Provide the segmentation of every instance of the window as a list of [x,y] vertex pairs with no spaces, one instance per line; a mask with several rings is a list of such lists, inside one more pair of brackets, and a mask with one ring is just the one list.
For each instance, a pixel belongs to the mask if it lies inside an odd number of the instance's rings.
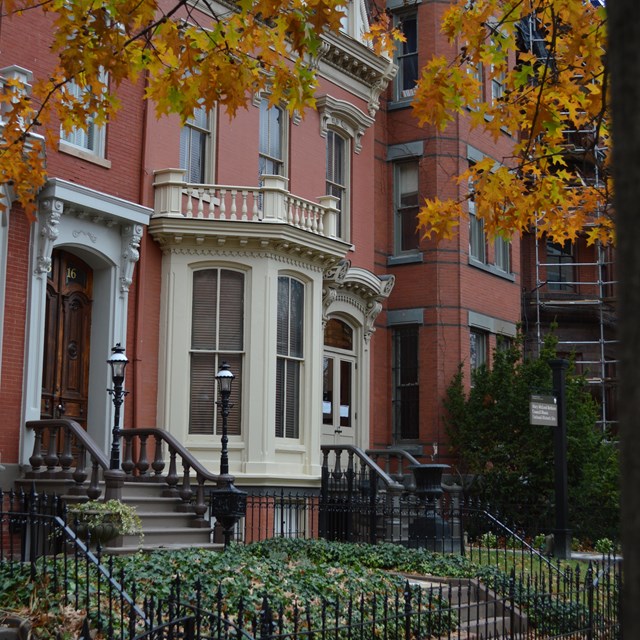
[[494,248],[495,254],[494,263],[497,269],[510,274],[510,255],[511,243],[500,236],[497,236],[494,243]]
[[301,379],[303,359],[304,301],[304,284],[288,276],[279,276],[278,281],[277,337],[276,405],[276,437],[287,438],[299,438],[300,430],[300,409]]
[[326,177],[326,191],[328,195],[335,196],[338,200],[337,205],[339,212],[338,216],[337,233],[338,237],[346,238],[348,234],[348,201],[347,178],[348,173],[347,158],[348,143],[346,139],[336,132],[328,129],[327,134]]
[[[91,117],[88,119],[86,129],[74,128],[68,133],[61,129],[60,139],[70,145],[89,152],[97,157],[104,158],[105,154],[106,127],[97,125]],[[88,93],[88,88],[84,88],[72,81],[65,86],[64,91],[68,97],[70,104],[82,103],[83,99],[83,94]],[[100,81],[106,85],[108,81],[107,74],[103,72],[100,76]]]
[[418,185],[419,165],[418,160],[414,161],[395,164],[396,230],[396,252],[416,251],[419,246],[419,236],[417,230],[417,219],[419,199],[418,194]]
[[478,86],[478,90],[473,101],[474,104],[466,105],[470,108],[474,108],[483,101],[484,85],[484,71],[482,61],[477,63],[470,63],[467,69],[467,73],[473,77],[476,81]]
[[399,19],[399,27],[405,37],[406,41],[400,44],[396,56],[396,62],[398,66],[398,73],[396,79],[396,100],[405,100],[412,97],[415,93],[415,88],[418,78],[417,21],[417,14],[408,14]]
[[[504,95],[505,91],[506,71],[501,71],[496,73],[495,67],[491,64],[491,97],[492,103],[499,101]],[[498,33],[491,38],[491,45],[496,47],[498,52],[503,53],[502,44],[505,35]]]
[[397,440],[414,440],[419,438],[419,362],[418,358],[419,336],[419,326],[413,325],[395,328],[393,332],[393,379],[394,432]]
[[259,145],[259,175],[284,175],[284,130],[285,112],[279,107],[270,105],[268,99],[262,98],[260,104]]
[[475,200],[472,192],[468,200],[469,220],[469,253],[470,257],[482,263],[486,263],[486,235],[484,229],[484,222],[476,216]]
[[567,241],[563,243],[556,243],[549,240],[546,245],[547,255],[547,281],[549,289],[554,290],[570,291],[575,289],[574,262],[573,247],[571,242]]
[[488,365],[487,333],[475,329],[471,329],[470,334],[470,361],[472,376],[479,368]]
[[209,173],[208,158],[210,146],[211,129],[209,112],[203,108],[198,108],[194,112],[193,116],[187,120],[181,130],[180,145],[180,167],[185,170],[185,180],[190,183],[200,184],[205,183]]
[[189,434],[219,434],[219,413],[216,409],[216,387],[215,375],[225,360],[235,376],[230,399],[235,406],[228,419],[228,434],[240,435],[240,392],[242,385],[242,371],[244,340],[244,274],[234,270],[213,268],[196,271],[193,275],[191,343],[190,358],[190,401]]

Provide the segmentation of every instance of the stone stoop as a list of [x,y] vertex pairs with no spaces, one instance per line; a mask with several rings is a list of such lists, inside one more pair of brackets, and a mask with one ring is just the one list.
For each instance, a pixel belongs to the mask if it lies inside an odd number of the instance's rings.
[[405,575],[411,585],[419,586],[426,590],[431,590],[435,596],[441,594],[443,599],[447,600],[458,615],[459,626],[454,635],[465,640],[487,640],[505,638],[515,639],[526,636],[527,622],[526,616],[516,607],[512,612],[504,600],[477,580],[471,579],[448,578]]
[[[167,486],[162,483],[125,482],[122,493],[122,501],[135,507],[142,522],[143,536],[135,535],[120,536],[108,542],[102,551],[111,554],[121,554],[134,553],[140,550],[171,549],[194,547],[222,550],[223,544],[213,542],[213,530],[207,526],[197,526],[194,513],[189,508],[185,508],[180,498],[163,496]],[[68,504],[86,501],[86,497],[70,494],[69,489],[73,486],[74,482],[55,479],[40,479],[36,481],[28,479],[21,479],[16,482],[16,489],[22,488],[27,494],[34,488],[39,493],[56,494]],[[104,484],[100,483],[102,489],[104,494]]]

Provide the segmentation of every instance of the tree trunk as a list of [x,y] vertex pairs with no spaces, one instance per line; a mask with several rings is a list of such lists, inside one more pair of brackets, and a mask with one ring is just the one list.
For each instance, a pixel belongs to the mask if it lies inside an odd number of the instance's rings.
[[620,416],[622,483],[622,542],[624,561],[624,584],[622,596],[622,625],[624,638],[631,640],[640,637],[640,619],[637,609],[640,598],[640,461],[640,176],[640,37],[640,16],[636,0],[610,0],[607,5],[609,25],[609,43],[608,52],[611,83],[612,117],[614,153],[615,204],[618,243],[619,307],[619,333],[622,344],[620,370]]

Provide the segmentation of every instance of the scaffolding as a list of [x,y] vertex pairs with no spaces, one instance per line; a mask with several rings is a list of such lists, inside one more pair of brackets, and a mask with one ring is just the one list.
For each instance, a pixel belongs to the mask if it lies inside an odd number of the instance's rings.
[[[542,242],[535,240],[535,268],[536,286],[528,298],[529,311],[533,305],[535,326],[535,347],[539,355],[545,336],[553,323],[557,325],[558,351],[575,359],[576,372],[584,376],[600,409],[598,424],[604,433],[617,432],[617,419],[615,402],[618,357],[617,352],[618,340],[616,336],[616,280],[611,276],[614,272],[613,249],[597,243],[594,248],[594,260],[586,262],[549,262],[546,256],[541,256]],[[570,271],[574,276],[570,279],[548,280],[549,269]],[[525,316],[531,318],[530,312],[525,308]],[[591,273],[594,277],[580,277]]]

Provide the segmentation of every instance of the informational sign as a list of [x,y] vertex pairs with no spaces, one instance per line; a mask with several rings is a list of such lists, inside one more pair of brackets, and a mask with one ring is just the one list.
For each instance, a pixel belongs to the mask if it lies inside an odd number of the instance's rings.
[[558,417],[557,402],[555,396],[541,395],[531,395],[530,402],[530,425],[553,426],[558,426]]

